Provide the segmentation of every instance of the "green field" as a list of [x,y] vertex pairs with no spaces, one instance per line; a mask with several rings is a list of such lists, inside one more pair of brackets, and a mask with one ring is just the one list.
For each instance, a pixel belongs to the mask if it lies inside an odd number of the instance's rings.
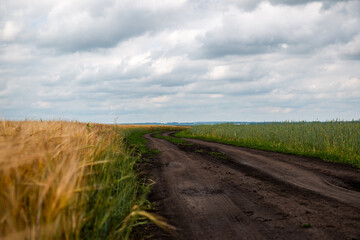
[[174,136],[181,137],[194,138],[246,147],[300,155],[305,156],[317,157],[323,160],[348,164],[360,168],[360,121],[354,121],[347,122],[341,121],[332,121],[330,122],[280,122],[246,125],[223,124],[215,125],[204,125],[194,126],[187,130],[178,133]]

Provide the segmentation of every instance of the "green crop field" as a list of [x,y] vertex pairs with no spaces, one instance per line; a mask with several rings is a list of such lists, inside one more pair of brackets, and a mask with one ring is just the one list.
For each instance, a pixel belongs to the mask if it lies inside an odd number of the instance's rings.
[[181,137],[196,138],[210,141],[221,142],[241,146],[260,149],[301,155],[306,156],[318,157],[324,160],[348,164],[360,168],[360,121],[354,121],[347,122],[341,121],[332,121],[330,122],[282,122],[258,124],[246,125],[222,124],[216,125],[204,125],[194,126],[187,130],[176,134],[176,136]]

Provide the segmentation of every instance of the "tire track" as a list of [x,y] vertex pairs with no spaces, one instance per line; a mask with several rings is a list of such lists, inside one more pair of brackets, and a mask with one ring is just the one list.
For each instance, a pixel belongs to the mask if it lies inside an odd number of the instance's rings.
[[[232,146],[187,139],[198,146],[214,149],[230,156],[233,163],[225,164],[220,160],[191,151],[184,151],[163,139],[152,138],[149,133],[145,137],[149,142],[149,147],[162,151],[151,171],[151,176],[156,183],[152,191],[151,199],[158,208],[160,214],[167,218],[171,224],[179,229],[169,237],[154,237],[164,239],[334,239],[360,239],[360,232],[359,228],[360,212],[358,208],[358,200],[351,198],[359,193],[333,184],[321,175],[317,175],[312,171],[306,170],[310,166],[298,167],[299,160],[296,161],[297,171],[293,174],[288,162],[282,159],[296,156],[280,157],[265,152],[259,153]],[[345,193],[345,198],[350,200],[342,200],[338,193]],[[310,222],[312,227],[307,229],[301,226]],[[315,185],[308,179],[316,175]],[[305,189],[311,193],[303,194],[298,188]],[[241,170],[231,165],[247,166]],[[258,171],[255,175],[250,173],[249,168]],[[272,177],[255,177],[259,174],[264,174]],[[355,178],[360,176],[352,171]],[[310,194],[318,191],[322,194]],[[306,178],[300,175],[306,173]],[[280,185],[278,181],[286,183]],[[324,169],[329,173],[330,169]]]
[[[302,159],[295,156],[291,156],[292,161],[298,163],[296,164],[281,160],[284,154],[277,153],[279,154],[273,153],[272,156],[268,156],[266,151],[256,150],[249,151],[249,149],[236,147],[228,145],[203,141],[194,139],[185,139],[189,142],[214,149],[227,155],[237,164],[252,168],[281,182],[293,185],[293,186],[319,194],[325,197],[332,198],[360,209],[360,192],[345,188],[332,183],[325,177],[323,175],[297,165]],[[353,170],[349,174],[354,175]],[[344,181],[342,185],[345,185]]]

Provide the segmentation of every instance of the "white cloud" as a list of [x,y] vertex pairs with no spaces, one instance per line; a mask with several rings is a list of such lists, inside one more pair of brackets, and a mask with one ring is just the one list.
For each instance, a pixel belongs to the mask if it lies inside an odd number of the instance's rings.
[[344,55],[348,57],[353,58],[360,60],[360,34],[359,34],[350,41],[344,45],[341,46],[341,50]]
[[141,54],[134,56],[133,56],[128,60],[128,64],[131,66],[140,66],[145,64],[149,62],[150,61],[149,56],[150,58],[150,54],[148,51],[147,53]]
[[149,102],[152,103],[158,104],[165,103],[169,102],[171,98],[169,96],[165,95],[163,96],[155,97],[150,99]]
[[1,32],[0,30],[0,40],[5,41],[14,41],[20,32],[21,30],[21,26],[20,26],[14,22],[10,21],[6,21],[2,30]]
[[32,105],[36,108],[49,108],[51,107],[51,103],[43,101],[39,101],[34,104]]
[[221,98],[225,96],[222,94],[210,94],[209,97],[215,99]]
[[179,57],[173,57],[169,58],[161,58],[157,60],[152,64],[152,68],[153,68],[156,74],[161,75],[165,74],[170,73],[172,72],[176,64],[181,58]]
[[137,7],[142,8],[148,9],[154,11],[165,10],[177,8],[181,7],[183,4],[187,2],[187,0],[140,0],[135,2],[132,1],[131,3]]
[[3,44],[5,45],[0,45],[0,62],[9,63],[18,63],[31,60],[34,57],[32,53],[32,48],[30,47],[18,44]]
[[263,108],[259,108],[259,112],[260,111],[268,112],[273,114],[278,113],[289,113],[293,110],[291,108],[287,108],[273,107],[267,107]]
[[217,80],[219,79],[223,79],[229,76],[229,67],[227,66],[215,66],[212,70],[205,75],[205,79],[207,77],[211,79]]

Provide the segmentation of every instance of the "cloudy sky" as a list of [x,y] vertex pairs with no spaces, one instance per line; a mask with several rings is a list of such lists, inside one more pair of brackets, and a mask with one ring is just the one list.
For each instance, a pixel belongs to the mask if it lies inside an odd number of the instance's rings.
[[0,113],[7,119],[60,119],[110,123],[116,122],[254,121],[360,119],[360,0],[341,1],[329,0],[318,1],[306,0],[84,0],[1,0],[0,7]]

